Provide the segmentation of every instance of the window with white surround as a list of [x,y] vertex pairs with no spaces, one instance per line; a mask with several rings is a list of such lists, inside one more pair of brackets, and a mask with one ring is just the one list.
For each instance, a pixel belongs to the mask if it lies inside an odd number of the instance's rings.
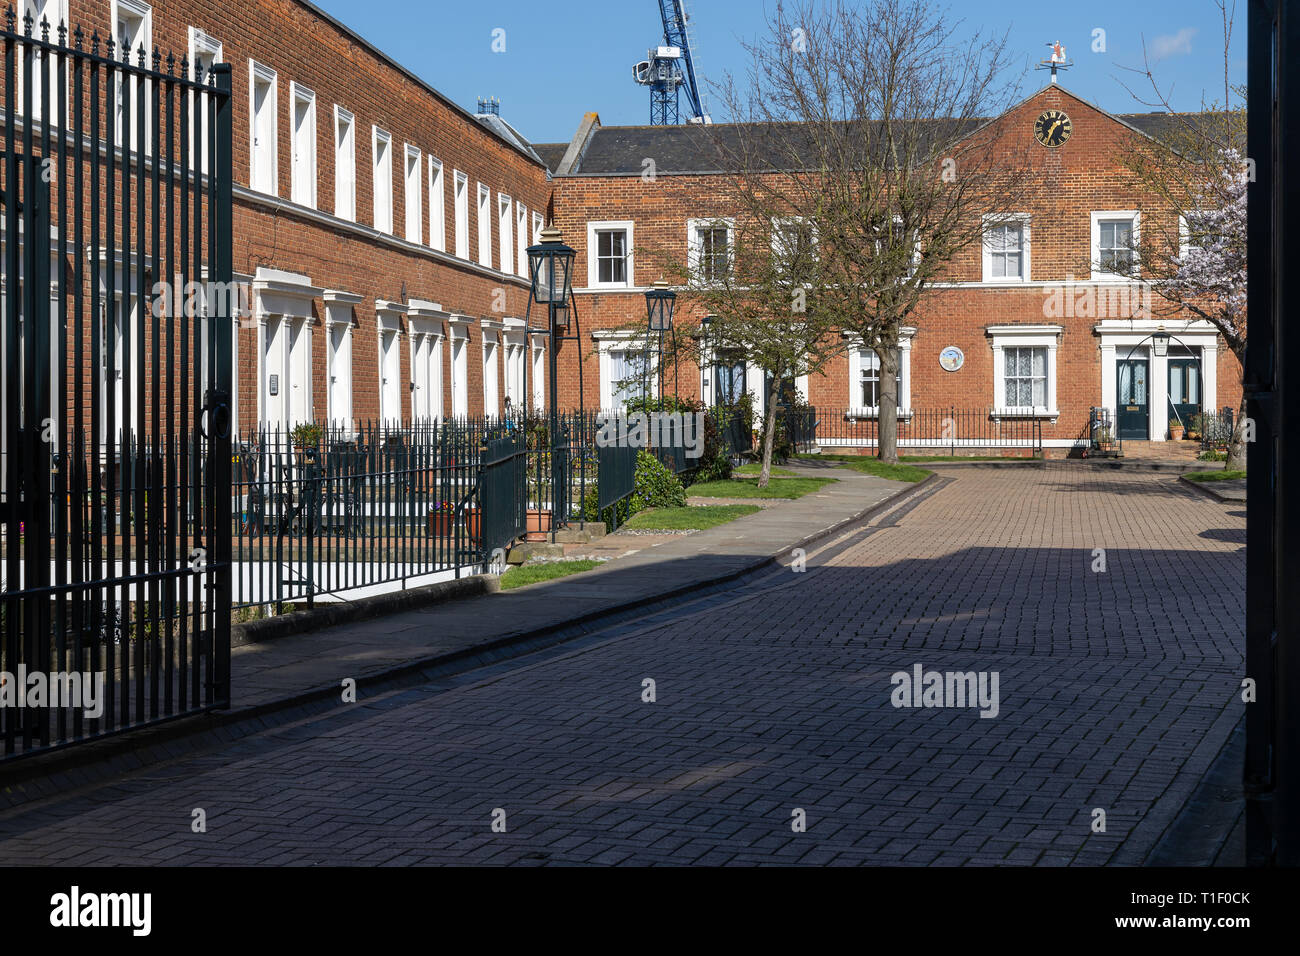
[[354,120],[353,114],[339,105],[334,106],[335,191],[334,214],[339,218],[355,222],[356,218],[356,182]]
[[250,189],[276,196],[278,189],[277,134],[277,75],[274,70],[250,60],[249,68],[250,80]]
[[[16,11],[18,31],[21,35],[25,31],[24,18],[31,16],[33,38],[39,40],[42,35],[42,23],[48,23],[50,43],[58,43],[58,25],[68,23],[67,0],[21,0]],[[32,58],[32,75],[35,79],[31,90],[33,119],[54,124],[58,122],[57,103],[47,118],[43,100],[42,78],[46,69],[45,51],[33,43]],[[17,70],[17,91],[13,101],[16,114],[22,115],[24,104],[26,77],[23,69],[20,65]],[[58,81],[57,56],[53,62],[56,66],[49,71],[50,94],[56,94]],[[16,54],[17,62],[21,65],[24,54],[20,45]]]
[[[853,415],[872,418],[878,414],[881,390],[880,359],[875,350],[854,345],[848,352],[849,366],[848,403]],[[907,414],[910,408],[910,389],[911,379],[910,362],[913,336],[917,330],[913,327],[903,327],[900,331],[899,345],[896,351],[898,370],[896,374],[896,406],[900,414]]]
[[587,223],[588,287],[630,287],[634,285],[632,263],[633,221],[606,221]]
[[1057,354],[1061,326],[1033,325],[991,326],[987,331],[991,341],[993,356],[995,415],[1028,415],[1057,418]]
[[526,250],[529,244],[528,235],[528,216],[526,207],[522,203],[516,202],[516,231],[517,253],[516,258],[517,264],[516,271],[518,275],[525,277],[529,276]]
[[810,258],[815,256],[816,232],[813,226],[802,217],[773,218],[771,234],[772,251],[779,263],[783,264],[788,271],[805,272]]
[[374,213],[373,226],[379,231],[392,234],[394,230],[393,217],[393,175],[391,134],[373,125],[372,130]]
[[[139,51],[144,50],[144,63],[147,68],[152,68],[152,12],[150,6],[137,0],[112,0],[112,38],[116,45],[114,55],[120,63],[128,50],[131,65],[139,66]],[[115,143],[123,145],[123,130],[128,104],[130,116],[126,142],[132,150],[140,146],[141,129],[143,131],[143,151],[147,153],[151,150],[151,129],[148,105],[151,101],[151,81],[139,79],[137,75],[119,73],[115,79],[116,104]],[[141,109],[146,113],[142,119]]]
[[317,205],[316,100],[314,92],[291,81],[290,88],[292,144],[292,159],[291,198],[293,202],[313,208]]
[[491,195],[490,188],[482,183],[478,183],[477,217],[478,229],[478,260],[480,265],[491,269],[492,261],[491,216]]
[[731,240],[735,220],[727,219],[690,219],[688,223],[688,262],[690,271],[701,282],[710,283],[722,280],[730,270],[732,257]]
[[[540,236],[541,232],[544,227],[544,218],[542,214],[538,212],[534,212],[532,216],[532,228],[531,243],[535,245],[540,242]],[[528,275],[526,267],[523,274]]]
[[[191,169],[196,168],[204,174],[209,170],[209,148],[208,121],[210,110],[210,97],[198,95],[191,89],[188,93],[190,105],[190,129],[188,133]],[[201,75],[205,83],[213,66],[223,60],[223,48],[221,43],[195,27],[188,27],[188,53],[191,71],[190,78]]]
[[467,175],[459,171],[454,171],[454,216],[455,238],[455,254],[458,258],[469,259],[469,240],[468,179]]
[[648,394],[656,394],[657,378],[653,366],[655,357],[647,347],[643,335],[624,332],[604,332],[597,340],[600,376],[600,408],[610,412],[621,412],[628,403]]
[[[858,363],[856,405],[861,408],[872,409],[879,409],[881,390],[881,365],[879,356],[873,349],[862,349],[857,353]],[[896,401],[902,398],[902,381],[901,352],[897,356],[899,369],[896,375]],[[900,400],[898,408],[905,407]]]
[[422,187],[423,178],[422,153],[418,148],[410,144],[405,145],[405,236],[408,241],[422,244],[423,216]]
[[483,332],[483,372],[484,394],[484,415],[493,417],[499,416],[499,348],[496,332]]
[[512,214],[512,199],[507,195],[498,193],[498,236],[500,247],[499,265],[502,272],[509,273],[513,271],[512,266],[515,258],[513,221]]
[[428,158],[429,172],[429,196],[430,224],[429,243],[431,247],[439,251],[446,251],[445,223],[445,188],[442,162],[431,156]]
[[1030,259],[1029,246],[1030,234],[1029,215],[1018,215],[1011,216],[986,216],[983,246],[983,282],[1005,282],[1026,281],[1030,280]]
[[1129,278],[1136,260],[1136,251],[1140,237],[1140,216],[1137,210],[1118,211],[1094,211],[1091,215],[1092,279],[1124,279]]

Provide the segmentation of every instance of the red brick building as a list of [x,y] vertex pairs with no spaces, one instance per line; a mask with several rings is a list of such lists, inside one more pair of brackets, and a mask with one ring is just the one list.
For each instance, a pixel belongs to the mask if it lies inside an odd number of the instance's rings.
[[[301,0],[251,0],[232,6],[204,0],[20,0],[18,15],[73,24],[132,47],[174,52],[206,69],[218,61],[234,66],[234,270],[247,290],[247,314],[234,333],[235,418],[243,431],[259,423],[391,421],[504,412],[506,404],[541,406],[547,393],[546,338],[526,332],[526,255],[552,198],[563,237],[577,250],[574,287],[581,324],[585,395],[578,395],[578,352],[569,341],[558,351],[560,407],[611,408],[642,347],[621,329],[644,319],[644,291],[655,278],[645,251],[690,258],[726,217],[699,127],[603,127],[594,113],[585,117],[571,143],[532,146],[499,116],[463,110],[319,9]],[[1072,136],[1047,156],[1052,188],[1039,198],[1007,197],[1020,226],[1003,226],[993,243],[957,262],[904,333],[899,405],[903,415],[946,409],[983,410],[989,419],[1039,422],[1048,452],[1064,453],[1086,440],[1091,406],[1111,408],[1121,437],[1164,441],[1171,402],[1183,412],[1238,405],[1240,369],[1211,326],[1202,322],[1141,317],[1140,287],[1106,274],[1101,262],[1159,212],[1130,186],[1118,160],[1120,143],[1157,127],[1158,115],[1115,117],[1051,85],[996,119],[1029,141],[1037,117],[1046,109],[1063,109],[1072,119]],[[871,420],[879,384],[875,354],[846,342],[846,352],[823,373],[793,383],[830,423]],[[678,391],[716,404],[747,389],[762,405],[764,372],[719,358],[714,367],[678,370]],[[1154,355],[1149,336],[1162,324],[1176,337],[1167,356]],[[701,317],[684,306],[678,325],[694,327]],[[132,266],[116,286],[137,288]],[[141,308],[113,309],[143,323]]]
[[[1052,84],[995,120],[1032,143],[1036,118],[1048,109],[1066,111],[1073,125],[1067,142],[1046,152],[1048,188],[1038,197],[1008,197],[1006,208],[989,212],[1016,214],[1018,222],[953,263],[946,282],[937,283],[903,336],[899,397],[903,420],[920,410],[974,410],[1001,421],[1037,420],[1048,454],[1066,454],[1087,442],[1090,410],[1094,405],[1116,412],[1120,438],[1165,441],[1172,403],[1181,417],[1238,404],[1241,392],[1239,364],[1210,325],[1188,314],[1170,317],[1144,296],[1142,285],[1106,272],[1106,261],[1140,233],[1143,217],[1168,216],[1135,189],[1119,160],[1125,140],[1159,131],[1160,114],[1111,115]],[[574,285],[583,324],[587,407],[609,407],[620,399],[618,383],[636,363],[643,345],[620,328],[644,319],[644,291],[658,276],[647,249],[687,259],[718,236],[702,234],[733,212],[718,206],[717,168],[712,168],[704,130],[698,127],[604,127],[589,113],[571,143],[537,146],[555,171],[557,222],[577,252]],[[847,344],[847,351],[822,374],[801,378],[795,386],[818,410],[819,440],[853,432],[837,423],[874,418],[879,364],[873,353]],[[732,369],[725,361],[707,370],[680,371],[679,392],[716,402],[742,382],[760,407],[766,394],[762,369]],[[576,402],[575,356],[561,351],[564,403]],[[1173,336],[1166,355],[1155,355],[1150,335],[1162,326]],[[686,303],[679,311],[680,326],[695,327],[700,319]]]
[[[244,431],[259,422],[393,420],[500,411],[507,398],[522,403],[528,348],[522,320],[527,298],[525,247],[534,239],[551,193],[548,171],[526,142],[497,115],[473,115],[452,102],[312,4],[293,0],[251,0],[229,5],[204,0],[18,0],[17,17],[82,27],[89,48],[91,35],[184,58],[206,70],[219,61],[232,63],[234,118],[233,270],[245,288],[246,314],[234,334],[235,418]],[[536,368],[543,370],[544,340],[537,340]],[[133,268],[117,287],[136,288]],[[141,323],[141,311],[133,300],[128,311]]]

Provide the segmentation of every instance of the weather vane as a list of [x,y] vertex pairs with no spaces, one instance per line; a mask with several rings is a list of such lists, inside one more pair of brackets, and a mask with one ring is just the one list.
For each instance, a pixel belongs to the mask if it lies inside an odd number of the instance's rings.
[[1065,49],[1059,40],[1048,44],[1052,51],[1050,58],[1042,60],[1036,65],[1035,69],[1051,69],[1050,83],[1057,84],[1057,69],[1069,69],[1074,65],[1072,61],[1068,60]]

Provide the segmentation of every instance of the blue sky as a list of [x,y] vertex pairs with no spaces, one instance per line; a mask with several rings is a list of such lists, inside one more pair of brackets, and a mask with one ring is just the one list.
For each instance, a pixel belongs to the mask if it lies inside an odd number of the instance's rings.
[[[322,8],[456,102],[472,111],[479,96],[498,96],[503,116],[534,142],[568,141],[586,110],[596,110],[606,126],[648,123],[648,92],[632,81],[632,66],[662,34],[655,0],[561,0],[549,3],[492,0],[314,0]],[[1204,92],[1213,99],[1222,84],[1222,30],[1219,12],[1212,0],[1094,0],[1066,3],[1037,0],[952,0],[947,9],[972,32],[978,27],[1010,32],[1009,43],[1022,67],[1046,54],[1048,42],[1059,38],[1077,65],[1060,79],[1065,87],[1115,113],[1145,110],[1120,83],[1140,84],[1144,81],[1122,69],[1141,66],[1144,38],[1149,52],[1160,55],[1153,68],[1166,86],[1172,83],[1175,108],[1196,109]],[[688,0],[697,73],[705,80],[745,69],[742,43],[764,31],[764,12],[775,0]],[[1245,0],[1238,0],[1232,57],[1234,81],[1245,82]],[[1019,80],[1027,94],[1045,83],[1047,74],[1029,72]],[[1091,50],[1096,29],[1105,30],[1105,53]],[[493,52],[494,31],[503,30],[505,52]]]

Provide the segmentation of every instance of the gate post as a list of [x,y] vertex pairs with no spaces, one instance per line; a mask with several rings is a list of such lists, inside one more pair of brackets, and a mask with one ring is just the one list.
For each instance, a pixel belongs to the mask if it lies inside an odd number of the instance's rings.
[[[232,309],[238,308],[236,295],[223,294],[210,320],[210,336],[215,336],[212,375],[213,389],[208,397],[210,430],[209,445],[209,546],[214,557],[210,587],[213,621],[211,705],[225,707],[230,706],[230,640],[232,589],[231,499],[230,400],[232,369]],[[216,91],[214,107],[214,154],[210,180],[212,244],[210,250],[212,277],[218,289],[231,290],[232,273],[232,182],[233,168],[232,145],[233,116],[231,64],[219,62],[211,69]]]

